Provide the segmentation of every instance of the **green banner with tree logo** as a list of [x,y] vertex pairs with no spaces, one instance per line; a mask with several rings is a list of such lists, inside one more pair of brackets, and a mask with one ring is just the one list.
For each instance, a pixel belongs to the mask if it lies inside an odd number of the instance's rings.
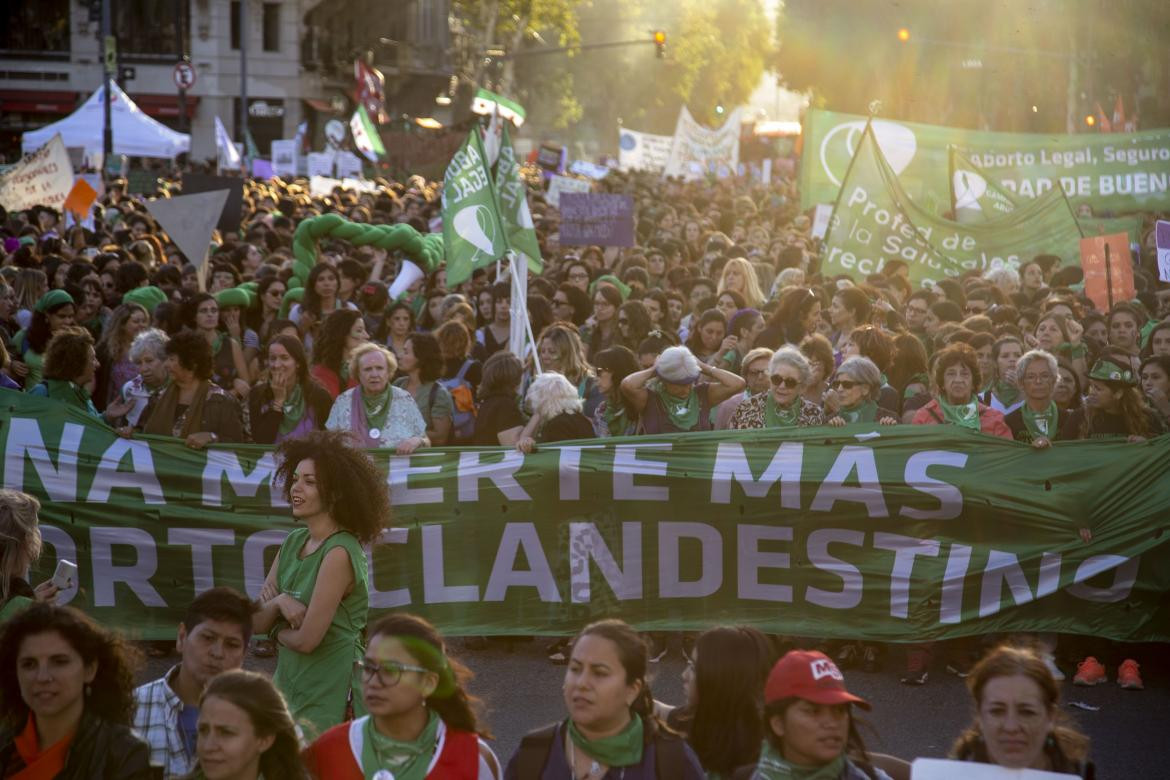
[[[1170,435],[1136,445],[1118,441],[1060,443],[1045,451],[951,427],[856,427],[720,432],[565,442],[527,455],[502,448],[433,449],[402,457],[384,449],[370,452],[389,480],[395,505],[393,523],[371,551],[370,603],[375,612],[401,608],[425,615],[449,634],[565,634],[600,616],[620,616],[647,630],[697,630],[715,624],[740,623],[783,634],[895,641],[937,639],[984,632],[1037,631],[1084,633],[1124,640],[1170,640],[1170,500],[1165,473]],[[230,585],[257,597],[268,565],[294,521],[272,485],[273,450],[258,446],[219,446],[195,452],[176,440],[151,437],[124,440],[77,409],[0,390],[0,428],[5,486],[39,496],[45,551],[32,580],[47,578],[61,557],[78,563],[80,586],[60,598],[139,638],[170,638],[192,596],[214,585]],[[1081,541],[1079,528],[1091,530],[1092,542]]]
[[[950,209],[951,186],[947,180],[949,147],[953,146],[967,156],[997,186],[1026,200],[1061,186],[1074,207],[1087,203],[1095,213],[1170,210],[1170,128],[1130,133],[1034,134],[979,131],[877,118],[874,125],[879,144],[909,196],[933,214],[942,215]],[[801,207],[804,211],[819,203],[835,203],[844,177],[867,121],[864,116],[811,109],[804,121],[800,178]]]
[[847,274],[861,281],[868,274],[879,273],[891,259],[908,263],[911,280],[918,285],[971,271],[982,273],[1000,266],[1018,268],[1022,262],[1042,252],[1057,255],[1068,265],[1079,262],[1080,229],[1061,190],[1055,190],[985,221],[960,223],[938,217],[909,197],[880,147],[874,130],[870,127],[862,133],[823,241],[822,270],[826,275]]

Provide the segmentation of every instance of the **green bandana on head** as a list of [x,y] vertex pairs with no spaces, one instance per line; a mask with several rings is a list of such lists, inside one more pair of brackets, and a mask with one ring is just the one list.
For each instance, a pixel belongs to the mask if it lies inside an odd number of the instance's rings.
[[1103,381],[1114,382],[1133,386],[1138,384],[1131,368],[1123,367],[1108,359],[1102,358],[1094,364],[1088,378]]
[[592,740],[581,733],[571,718],[567,722],[568,733],[574,745],[595,760],[610,767],[623,767],[641,764],[644,746],[643,739],[644,728],[640,715],[633,714],[629,723],[622,731],[615,735]]
[[759,760],[755,771],[752,775],[752,780],[836,780],[842,775],[846,760],[844,754],[839,755],[827,764],[817,767],[806,767],[793,764],[785,760],[769,741],[765,740],[762,746]]
[[396,780],[423,780],[435,751],[440,718],[434,711],[428,711],[428,722],[416,740],[402,741],[384,735],[376,729],[372,715],[363,726],[362,768],[365,780],[372,780],[381,770],[389,770]]

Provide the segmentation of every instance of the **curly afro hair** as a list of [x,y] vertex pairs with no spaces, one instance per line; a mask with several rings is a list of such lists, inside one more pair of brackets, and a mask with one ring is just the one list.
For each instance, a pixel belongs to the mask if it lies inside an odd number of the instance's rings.
[[303,436],[285,440],[277,450],[278,465],[276,478],[282,484],[285,499],[291,501],[289,493],[297,466],[302,460],[312,460],[316,468],[317,486],[324,504],[339,526],[355,535],[362,544],[373,543],[384,528],[391,525],[390,493],[385,478],[366,454],[353,446],[350,433],[338,431],[313,431]]

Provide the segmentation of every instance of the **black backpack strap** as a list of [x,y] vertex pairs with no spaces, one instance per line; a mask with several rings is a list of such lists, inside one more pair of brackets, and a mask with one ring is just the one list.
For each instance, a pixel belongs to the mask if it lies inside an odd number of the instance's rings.
[[686,757],[684,740],[678,736],[666,734],[660,731],[654,738],[656,753],[656,775],[659,780],[674,780],[685,777]]
[[517,780],[538,780],[547,761],[560,723],[553,723],[529,733],[522,738],[517,755]]

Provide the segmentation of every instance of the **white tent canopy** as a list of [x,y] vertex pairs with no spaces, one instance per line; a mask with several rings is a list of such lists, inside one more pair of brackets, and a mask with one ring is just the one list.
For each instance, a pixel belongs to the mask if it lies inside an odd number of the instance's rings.
[[[174,131],[143,113],[118,85],[111,81],[111,122],[113,130],[113,154],[145,157],[172,158],[190,150],[190,135]],[[100,153],[103,148],[104,109],[103,104],[103,87],[99,87],[75,112],[65,118],[36,130],[24,133],[22,137],[22,149],[26,154],[44,145],[56,134],[60,134],[67,147],[83,147],[88,155]]]

